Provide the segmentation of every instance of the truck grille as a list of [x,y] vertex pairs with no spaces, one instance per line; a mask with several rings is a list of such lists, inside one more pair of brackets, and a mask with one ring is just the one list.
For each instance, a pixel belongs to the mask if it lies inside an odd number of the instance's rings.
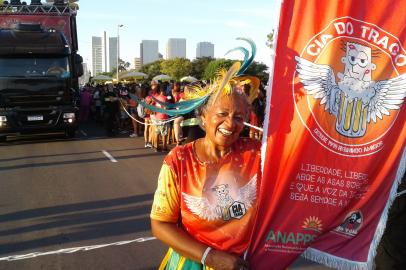
[[57,104],[61,102],[63,98],[59,95],[17,95],[15,96],[8,96],[8,103],[13,106],[37,106],[41,104]]
[[36,109],[34,110],[17,110],[15,120],[17,126],[22,127],[39,127],[37,128],[46,127],[50,127],[56,125],[58,121],[61,116],[61,112],[57,110],[51,109]]

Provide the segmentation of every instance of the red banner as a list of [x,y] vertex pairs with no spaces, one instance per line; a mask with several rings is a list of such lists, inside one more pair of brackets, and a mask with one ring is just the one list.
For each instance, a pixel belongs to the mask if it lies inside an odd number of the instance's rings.
[[281,9],[277,38],[275,63],[267,115],[263,179],[259,201],[259,211],[250,254],[251,269],[284,269],[303,253],[305,257],[338,269],[371,269],[376,249],[384,229],[390,204],[396,195],[396,188],[405,170],[406,109],[403,103],[406,91],[406,0],[375,0],[363,1],[341,0],[284,0]]
[[68,14],[57,15],[43,14],[28,15],[26,14],[1,14],[0,19],[0,28],[4,29],[13,28],[20,23],[30,23],[37,24],[37,23],[41,24],[43,28],[47,30],[50,29],[54,29],[63,32],[66,38],[71,45],[72,43],[70,21],[70,15]]

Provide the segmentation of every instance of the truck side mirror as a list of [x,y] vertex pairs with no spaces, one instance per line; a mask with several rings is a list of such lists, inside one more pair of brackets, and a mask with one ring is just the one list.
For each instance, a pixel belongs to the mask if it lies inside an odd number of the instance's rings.
[[83,75],[84,73],[83,67],[82,62],[83,64],[83,59],[80,55],[76,54],[75,54],[74,58],[76,77],[79,77]]

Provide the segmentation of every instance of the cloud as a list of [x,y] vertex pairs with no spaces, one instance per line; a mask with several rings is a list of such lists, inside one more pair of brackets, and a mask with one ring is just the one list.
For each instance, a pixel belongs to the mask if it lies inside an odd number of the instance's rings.
[[237,13],[240,15],[252,16],[265,18],[270,19],[268,18],[273,18],[276,14],[276,8],[257,8],[245,9],[247,8],[242,9],[234,8],[235,9],[230,9],[226,10],[226,12],[231,13]]
[[249,28],[250,26],[247,22],[240,20],[234,20],[230,21],[227,21],[225,22],[225,26],[232,28],[240,28],[238,29],[245,28]]
[[182,23],[185,23],[195,25],[217,25],[221,22],[217,20],[205,19],[193,19],[189,18],[187,19],[182,19],[178,20]]
[[80,13],[78,17],[78,18],[83,21],[107,21],[117,21],[130,20],[134,18],[130,16],[124,16],[119,14],[109,13],[111,14],[99,13],[88,12],[87,11],[86,16],[80,16]]

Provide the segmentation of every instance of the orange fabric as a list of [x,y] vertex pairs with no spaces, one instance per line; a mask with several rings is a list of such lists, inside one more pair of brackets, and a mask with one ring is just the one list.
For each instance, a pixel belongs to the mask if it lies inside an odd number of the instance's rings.
[[242,254],[247,247],[253,223],[253,217],[256,207],[257,184],[259,180],[260,150],[260,143],[254,140],[244,138],[237,141],[232,147],[233,151],[228,154],[217,164],[206,164],[199,161],[194,152],[192,143],[177,147],[171,151],[165,159],[158,181],[158,185],[155,195],[151,215],[152,219],[168,222],[176,222],[180,221],[185,230],[193,237],[200,241],[217,249]]
[[281,9],[274,70],[272,82],[272,96],[268,105],[270,113],[265,123],[266,151],[257,222],[251,246],[250,262],[253,269],[284,269],[302,253],[316,261],[347,269],[366,269],[373,264],[373,256],[386,222],[386,213],[395,194],[397,175],[402,173],[401,159],[406,145],[406,111],[404,101],[406,89],[406,0],[375,0],[363,1],[341,0],[284,0]]

